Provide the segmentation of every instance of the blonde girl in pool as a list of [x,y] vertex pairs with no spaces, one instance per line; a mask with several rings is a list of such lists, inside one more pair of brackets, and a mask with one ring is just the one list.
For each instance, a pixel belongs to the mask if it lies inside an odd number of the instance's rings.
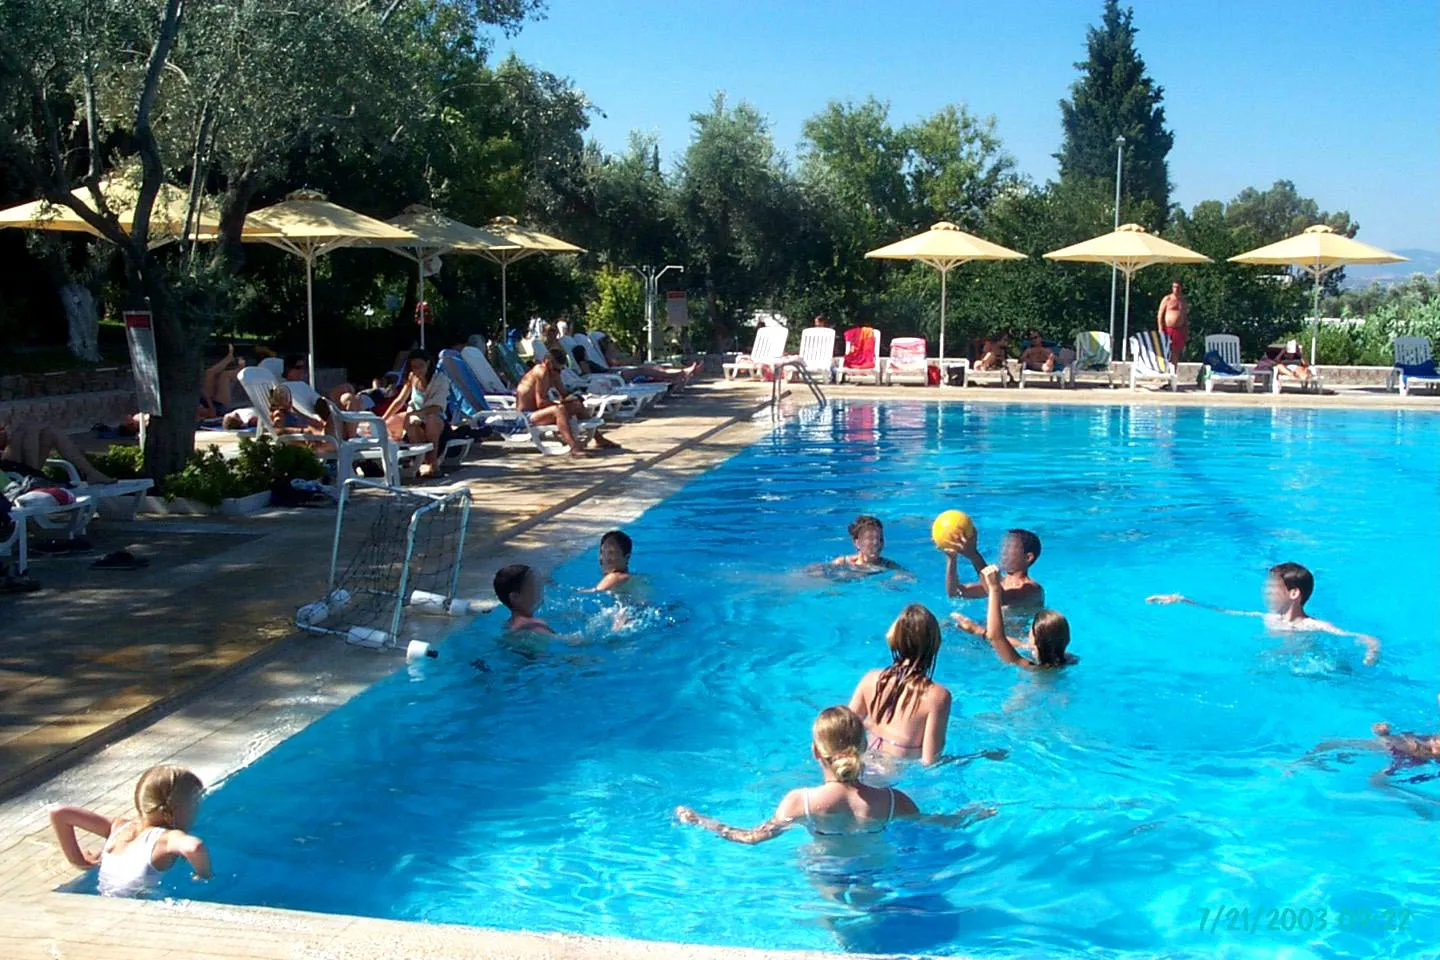
[[[812,754],[821,768],[823,785],[792,790],[782,799],[772,817],[753,829],[731,827],[683,805],[676,809],[676,817],[683,823],[699,826],[735,843],[755,844],[770,840],[797,823],[807,828],[815,837],[843,837],[882,833],[895,819],[916,819],[922,816],[911,797],[892,787],[874,787],[862,782],[866,736],[864,724],[848,707],[834,706],[821,712],[812,726]],[[954,827],[993,815],[995,809],[976,806],[955,815],[924,817],[926,821]]]
[[[63,854],[72,865],[83,869],[99,865],[99,891],[103,896],[132,897],[146,893],[157,884],[161,875],[183,858],[188,861],[198,879],[211,878],[210,858],[204,842],[188,832],[197,817],[204,786],[193,772],[178,766],[155,766],[146,771],[137,782],[134,798],[138,819],[111,819],[80,807],[58,807],[50,812],[50,820]],[[98,855],[84,852],[76,835],[77,828],[107,839]]]
[[933,614],[922,604],[909,604],[892,624],[887,634],[887,643],[892,654],[892,664],[882,670],[871,670],[859,681],[848,706],[869,728],[871,753],[894,758],[919,758],[926,765],[935,763],[943,754],[952,701],[951,692],[932,678],[941,643],[939,624]]

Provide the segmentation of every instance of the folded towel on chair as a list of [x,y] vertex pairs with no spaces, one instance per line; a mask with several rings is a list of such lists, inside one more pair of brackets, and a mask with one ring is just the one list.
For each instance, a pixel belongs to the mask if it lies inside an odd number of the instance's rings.
[[843,362],[845,368],[854,370],[873,369],[875,365],[875,330],[869,327],[848,328],[844,333],[846,352]]
[[1244,371],[1229,364],[1223,359],[1217,351],[1212,350],[1205,352],[1204,363],[1213,372],[1229,376],[1243,375]]

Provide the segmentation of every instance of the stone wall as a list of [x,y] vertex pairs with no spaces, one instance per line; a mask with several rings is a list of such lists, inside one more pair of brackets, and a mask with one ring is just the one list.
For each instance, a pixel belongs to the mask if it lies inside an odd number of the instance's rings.
[[46,373],[12,374],[0,376],[0,402],[118,390],[133,390],[133,379],[130,366],[117,366]]

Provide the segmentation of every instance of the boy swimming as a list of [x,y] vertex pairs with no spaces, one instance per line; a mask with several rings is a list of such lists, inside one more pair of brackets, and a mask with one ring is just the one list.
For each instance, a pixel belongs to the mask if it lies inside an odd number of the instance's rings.
[[1304,609],[1314,590],[1314,575],[1300,563],[1286,562],[1275,565],[1268,571],[1263,590],[1266,612],[1242,611],[1219,607],[1194,600],[1179,594],[1164,594],[1147,597],[1147,602],[1157,604],[1184,603],[1225,614],[1261,617],[1267,628],[1274,632],[1325,633],[1352,638],[1365,649],[1364,664],[1370,666],[1378,661],[1381,649],[1380,641],[1375,637],[1342,629],[1329,622],[1312,617]]
[[883,524],[878,518],[870,515],[861,515],[848,525],[848,533],[857,552],[832,559],[829,566],[869,573],[903,569],[898,563],[882,556],[885,540]]
[[[1045,605],[1044,587],[1030,576],[1030,569],[1038,559],[1042,550],[1039,536],[1028,530],[1016,528],[1007,531],[1002,539],[1000,565],[1004,572],[1001,580],[1003,592],[1002,598],[1004,606],[1036,611]],[[978,574],[988,565],[973,541],[960,537],[944,549],[947,558],[946,569],[946,590],[949,597],[970,599],[986,597],[988,592],[983,582],[960,583],[957,557],[964,556]]]
[[543,600],[543,587],[533,569],[523,564],[513,564],[503,568],[496,573],[493,584],[497,598],[511,613],[503,628],[508,633],[529,633],[555,635],[555,631],[544,621],[534,615]]

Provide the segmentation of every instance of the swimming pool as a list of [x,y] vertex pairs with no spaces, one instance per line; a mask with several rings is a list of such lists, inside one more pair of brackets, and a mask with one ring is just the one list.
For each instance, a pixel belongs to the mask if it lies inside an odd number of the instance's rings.
[[[596,580],[594,550],[554,571],[547,615],[592,637],[531,662],[498,649],[490,618],[456,636],[416,675],[403,670],[279,746],[212,792],[200,824],[219,874],[203,886],[171,872],[168,895],[403,919],[741,946],[1014,957],[1048,955],[1406,957],[1433,950],[1439,934],[1436,783],[1402,784],[1406,795],[1369,786],[1376,756],[1298,766],[1293,762],[1322,739],[1365,736],[1376,719],[1427,732],[1436,728],[1440,416],[1414,412],[984,406],[849,402],[777,432],[692,483],[627,527],[660,610],[620,636],[600,636],[594,602],[571,592]],[[1034,573],[1072,624],[1080,666],[1059,676],[1024,676],[951,630],[936,673],[956,695],[948,752],[1005,749],[1009,758],[907,772],[901,783],[926,811],[948,812],[977,799],[999,804],[999,816],[963,831],[904,825],[891,832],[888,854],[851,867],[854,906],[823,895],[837,865],[819,863],[803,830],[751,849],[672,822],[679,802],[745,826],[766,818],[787,788],[819,782],[807,746],[816,709],[845,701],[862,670],[885,664],[884,628],[913,599],[944,613],[943,559],[928,542],[929,519],[952,505],[974,515],[988,556],[1007,526],[1030,526],[1045,542]],[[1143,603],[1147,594],[1173,591],[1254,610],[1265,567],[1292,558],[1316,570],[1315,614],[1383,638],[1384,659],[1371,669],[1345,639],[1289,653],[1250,619]],[[916,584],[817,582],[797,571],[849,548],[844,525],[862,510],[885,520],[889,555],[920,575]]]

